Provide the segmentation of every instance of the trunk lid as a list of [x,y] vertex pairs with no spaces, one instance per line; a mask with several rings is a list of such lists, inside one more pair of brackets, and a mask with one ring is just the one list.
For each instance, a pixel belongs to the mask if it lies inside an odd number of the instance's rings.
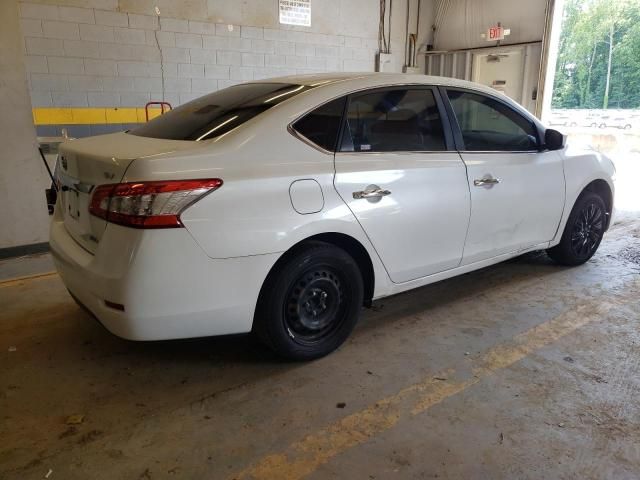
[[61,208],[65,227],[68,232],[80,245],[91,253],[95,252],[107,224],[105,220],[89,214],[89,206],[92,192],[96,186],[121,182],[129,165],[136,159],[169,153],[194,147],[194,142],[156,139],[130,135],[122,132],[69,141],[60,146],[56,175],[61,187],[60,196],[57,208]]

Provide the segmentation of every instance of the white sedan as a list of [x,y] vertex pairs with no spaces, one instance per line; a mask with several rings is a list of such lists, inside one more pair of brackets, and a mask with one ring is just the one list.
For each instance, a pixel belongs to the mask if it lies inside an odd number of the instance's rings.
[[545,249],[560,264],[579,265],[593,256],[612,218],[614,166],[608,158],[593,152],[572,152],[559,132],[546,128],[523,108],[497,92],[477,84],[439,77],[397,74],[330,74],[272,79],[238,85],[203,96],[130,131],[67,142],[61,146],[57,181],[61,189],[52,223],[50,245],[59,272],[70,293],[114,334],[131,340],[155,340],[253,332],[278,353],[291,359],[312,359],[327,354],[344,342],[354,327],[362,307],[377,299],[494,264],[533,250]]

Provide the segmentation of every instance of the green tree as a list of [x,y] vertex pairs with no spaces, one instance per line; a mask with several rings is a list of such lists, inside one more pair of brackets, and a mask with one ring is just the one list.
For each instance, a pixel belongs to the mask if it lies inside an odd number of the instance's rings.
[[640,108],[640,0],[567,0],[565,4],[552,101],[553,108],[606,108],[613,106],[620,108]]

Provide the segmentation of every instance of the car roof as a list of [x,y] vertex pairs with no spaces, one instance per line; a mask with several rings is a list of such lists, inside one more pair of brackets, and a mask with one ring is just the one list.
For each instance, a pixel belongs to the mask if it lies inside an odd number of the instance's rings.
[[378,72],[374,73],[362,72],[337,72],[332,73],[294,75],[258,80],[250,83],[259,83],[268,82],[287,83],[300,85],[317,86],[334,84],[340,82],[358,83],[358,81],[366,79],[368,86],[381,86],[399,84],[411,84],[442,85],[480,90],[491,93],[496,93],[495,90],[477,83],[446,77],[415,74],[393,73],[384,73]]

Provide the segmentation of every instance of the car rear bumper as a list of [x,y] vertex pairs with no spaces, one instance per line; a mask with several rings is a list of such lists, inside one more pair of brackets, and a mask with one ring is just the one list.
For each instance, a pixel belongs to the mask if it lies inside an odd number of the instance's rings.
[[94,255],[81,247],[68,233],[62,221],[54,218],[51,227],[50,240],[51,251],[58,271],[65,285],[78,302],[88,309],[110,331],[116,335],[131,340],[159,340],[242,333],[251,330],[256,301],[263,281],[279,255],[275,254],[219,259],[210,259],[184,228],[151,230],[140,230],[108,224]]

